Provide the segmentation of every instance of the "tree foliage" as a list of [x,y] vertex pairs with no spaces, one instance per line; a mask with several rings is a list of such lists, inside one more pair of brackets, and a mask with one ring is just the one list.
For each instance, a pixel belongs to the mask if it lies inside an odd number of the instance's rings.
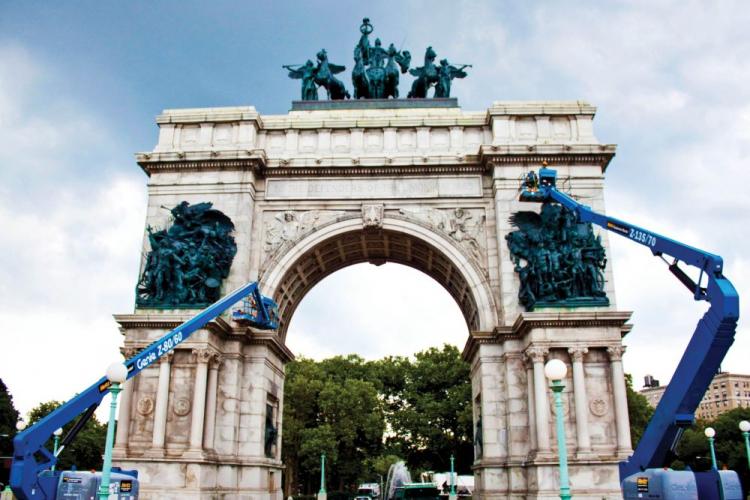
[[744,438],[739,428],[739,422],[743,420],[750,420],[750,408],[736,408],[717,417],[711,421],[700,420],[691,428],[685,431],[677,448],[678,459],[673,464],[673,468],[683,468],[688,466],[693,470],[708,470],[711,466],[709,443],[704,434],[705,427],[712,427],[716,430],[715,443],[715,453],[719,469],[726,468],[736,471],[740,476],[746,491],[750,485],[750,473]]
[[630,426],[631,440],[634,448],[636,447],[642,436],[645,429],[653,414],[654,409],[649,403],[646,397],[634,390],[632,384],[632,376],[626,373],[627,402],[630,421]]
[[358,483],[378,481],[378,476],[386,477],[390,465],[401,459],[406,460],[412,471],[449,469],[449,456],[454,453],[459,471],[468,472],[473,461],[471,400],[471,389],[468,365],[462,361],[457,348],[445,345],[442,349],[430,349],[417,354],[413,360],[402,357],[390,357],[369,363],[357,356],[339,356],[318,362],[303,358],[288,365],[285,389],[282,456],[287,469],[285,495],[316,492],[320,486],[320,454],[326,452],[327,489],[331,491],[355,488]]
[[288,468],[287,494],[292,491],[316,492],[319,487],[320,461],[321,452],[326,454],[328,488],[341,490],[353,486],[362,479],[362,465],[368,457],[377,456],[382,449],[382,438],[385,428],[383,409],[375,383],[371,376],[370,365],[358,356],[339,356],[319,362],[304,359],[288,364],[285,392],[282,457]]
[[[13,399],[4,382],[0,378],[0,457],[7,457],[12,455],[13,449],[12,441],[17,431],[16,426],[19,416],[19,412],[14,408]],[[0,467],[0,482],[7,483],[8,477],[8,471]]]
[[[75,438],[58,456],[57,469],[62,470],[70,469],[74,465],[78,470],[90,469],[100,470],[102,466],[106,435],[106,425],[99,422],[93,415]],[[38,405],[29,412],[28,424],[31,425],[40,420],[59,407],[62,403],[58,401],[48,401]],[[61,439],[67,434],[74,425],[75,421],[64,425]],[[45,444],[49,450],[53,450],[53,437]]]
[[462,362],[458,348],[445,344],[442,349],[432,348],[416,354],[413,362],[400,358],[388,358],[380,362],[382,376],[387,377],[384,386],[390,389],[386,399],[387,418],[393,433],[386,438],[387,447],[405,458],[412,471],[434,470],[444,471],[449,469],[451,453],[455,456],[458,472],[469,473],[473,460],[471,388],[468,363]]

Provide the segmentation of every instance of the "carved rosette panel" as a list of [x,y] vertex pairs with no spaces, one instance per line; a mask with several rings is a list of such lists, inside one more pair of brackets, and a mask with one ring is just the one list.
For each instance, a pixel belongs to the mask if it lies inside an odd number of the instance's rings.
[[597,417],[601,417],[605,416],[608,412],[608,404],[605,400],[600,398],[592,399],[589,404],[589,408],[591,413]]
[[300,211],[287,210],[282,212],[265,212],[263,216],[264,244],[264,256],[271,254],[283,245],[294,243],[317,228],[344,216],[347,212],[341,211],[322,210]]
[[419,209],[398,209],[398,214],[409,219],[416,220],[450,237],[462,247],[468,255],[481,264],[484,260],[487,249],[485,230],[486,215],[483,209],[471,209],[458,207],[449,209],[435,209],[431,208]]
[[155,405],[154,399],[150,396],[145,396],[138,400],[136,405],[136,409],[139,414],[144,416],[148,416],[153,412]]
[[187,398],[178,398],[174,401],[173,406],[173,411],[176,415],[181,417],[185,416],[189,414],[191,410],[191,401]]

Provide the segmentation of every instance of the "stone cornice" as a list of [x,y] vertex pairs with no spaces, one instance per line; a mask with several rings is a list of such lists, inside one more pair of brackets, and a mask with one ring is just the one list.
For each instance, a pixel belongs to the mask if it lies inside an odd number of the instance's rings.
[[[478,174],[484,173],[485,168],[475,163],[458,163],[454,157],[451,161],[444,163],[431,159],[428,163],[421,160],[404,161],[400,159],[393,159],[391,164],[384,165],[381,157],[378,162],[362,161],[356,165],[352,165],[351,160],[342,160],[340,165],[331,166],[331,162],[326,162],[326,166],[303,166],[299,167],[273,166],[282,164],[279,160],[269,162],[269,167],[262,170],[262,174],[266,177],[339,177],[354,176],[358,177],[379,176],[406,176],[423,175],[430,176],[435,175]],[[371,163],[378,166],[367,166]],[[294,164],[300,163],[295,160]]]
[[268,347],[275,355],[279,357],[281,361],[285,364],[295,359],[294,355],[280,339],[278,334],[275,332],[260,330],[248,327],[246,330],[247,332],[246,338],[248,339],[247,344],[254,345],[260,345]]
[[263,150],[235,150],[229,151],[213,150],[181,153],[169,152],[140,153],[136,154],[137,163],[147,175],[157,172],[190,171],[201,170],[223,170],[230,171],[245,170],[258,172],[265,167],[267,159]]
[[595,115],[597,108],[585,101],[494,101],[488,111],[488,116],[503,116],[526,115],[536,116],[555,115]]
[[615,327],[629,330],[631,325],[625,325],[632,315],[632,311],[574,311],[572,312],[524,312],[519,315],[512,327],[510,337],[515,338],[520,338],[525,335],[533,328],[544,328],[557,327],[574,328],[597,327]]
[[[113,315],[116,322],[120,325],[120,330],[124,336],[126,330],[139,328],[172,330],[191,318],[193,314],[185,313],[187,314],[119,314]],[[218,317],[208,323],[203,327],[211,332],[216,334],[223,338],[227,338],[235,334],[231,325],[221,317]]]
[[550,166],[559,165],[592,165],[599,166],[604,172],[615,155],[616,146],[611,144],[585,144],[581,145],[567,144],[530,144],[526,145],[518,144],[496,144],[479,146],[478,163],[488,168],[492,165],[540,165],[546,161]]
[[[462,359],[465,361],[470,363],[474,357],[481,344],[498,344],[498,332],[499,328],[496,328],[495,331],[484,332],[474,331],[476,332],[471,332],[465,344],[462,354]],[[505,329],[507,328],[503,327],[501,328]]]
[[633,313],[629,311],[575,311],[571,312],[522,312],[512,326],[500,326],[489,332],[471,332],[462,352],[462,359],[471,362],[480,346],[484,344],[500,344],[507,340],[519,340],[533,328],[563,327],[568,328],[609,327],[616,327],[620,329],[623,336],[632,329],[632,325],[627,323]]
[[262,122],[259,114],[253,106],[237,106],[235,107],[195,108],[167,109],[163,110],[161,114],[156,117],[156,124],[188,124],[208,122],[224,122],[251,121],[256,123],[256,127],[259,127]]

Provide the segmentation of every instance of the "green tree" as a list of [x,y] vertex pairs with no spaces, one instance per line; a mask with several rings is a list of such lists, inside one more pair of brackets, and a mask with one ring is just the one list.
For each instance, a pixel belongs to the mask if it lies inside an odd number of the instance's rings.
[[[0,457],[8,457],[12,455],[13,449],[12,440],[16,433],[16,426],[19,416],[19,412],[14,408],[13,399],[4,382],[0,378]],[[0,482],[7,484],[9,471],[0,466]]]
[[654,409],[643,395],[633,389],[632,379],[632,375],[626,374],[627,401],[630,420],[630,432],[634,449],[640,440],[647,425],[653,415]]
[[[471,386],[469,376],[469,366],[461,358],[460,353],[455,346],[444,345],[442,349],[432,348],[416,354],[414,363],[406,363],[402,358],[389,358],[382,361],[378,373],[385,378],[381,381],[384,386],[393,389],[395,393],[386,395],[388,421],[393,433],[387,440],[388,448],[392,453],[404,456],[413,474],[425,470],[446,471],[450,466],[450,454],[455,455],[457,471],[468,474],[473,463]],[[402,374],[399,381],[398,373]]]
[[704,434],[705,427],[712,427],[716,430],[715,443],[715,449],[717,464],[720,469],[725,467],[738,473],[746,490],[750,484],[750,472],[745,448],[744,439],[739,428],[739,422],[743,420],[750,420],[750,408],[736,408],[710,421],[699,421],[691,428],[685,431],[677,449],[679,462],[674,465],[676,469],[688,464],[693,470],[705,470],[711,467],[709,443]]
[[341,490],[356,486],[357,482],[362,479],[363,466],[368,456],[378,455],[382,449],[382,438],[385,427],[382,405],[377,388],[377,382],[372,375],[371,365],[358,356],[339,356],[319,362],[303,359],[288,364],[285,392],[282,456],[288,469],[286,495],[299,493],[300,486],[305,493],[315,492],[319,488],[320,454],[325,451],[327,459],[326,474],[328,489]]
[[[104,452],[106,435],[106,425],[99,422],[93,415],[75,438],[59,455],[57,465],[58,470],[65,470],[75,466],[80,470],[85,469],[101,469],[103,461],[102,456]],[[33,424],[46,416],[62,404],[58,400],[41,403],[29,412],[28,419],[29,426]],[[74,425],[75,420],[63,426],[63,438]],[[49,450],[53,450],[53,438],[52,435],[46,445]]]

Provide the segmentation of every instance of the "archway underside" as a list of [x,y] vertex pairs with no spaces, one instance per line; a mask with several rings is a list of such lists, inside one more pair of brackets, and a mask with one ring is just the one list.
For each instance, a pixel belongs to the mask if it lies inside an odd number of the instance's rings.
[[388,262],[403,264],[421,271],[430,276],[443,286],[451,295],[459,306],[470,330],[479,330],[479,318],[477,306],[470,286],[458,268],[441,252],[429,244],[408,234],[386,230],[360,230],[345,233],[332,237],[318,244],[299,258],[283,277],[274,298],[280,307],[280,325],[279,329],[282,339],[286,339],[286,333],[291,317],[302,299],[310,289],[327,276],[338,270],[358,263],[367,262],[378,265]]

